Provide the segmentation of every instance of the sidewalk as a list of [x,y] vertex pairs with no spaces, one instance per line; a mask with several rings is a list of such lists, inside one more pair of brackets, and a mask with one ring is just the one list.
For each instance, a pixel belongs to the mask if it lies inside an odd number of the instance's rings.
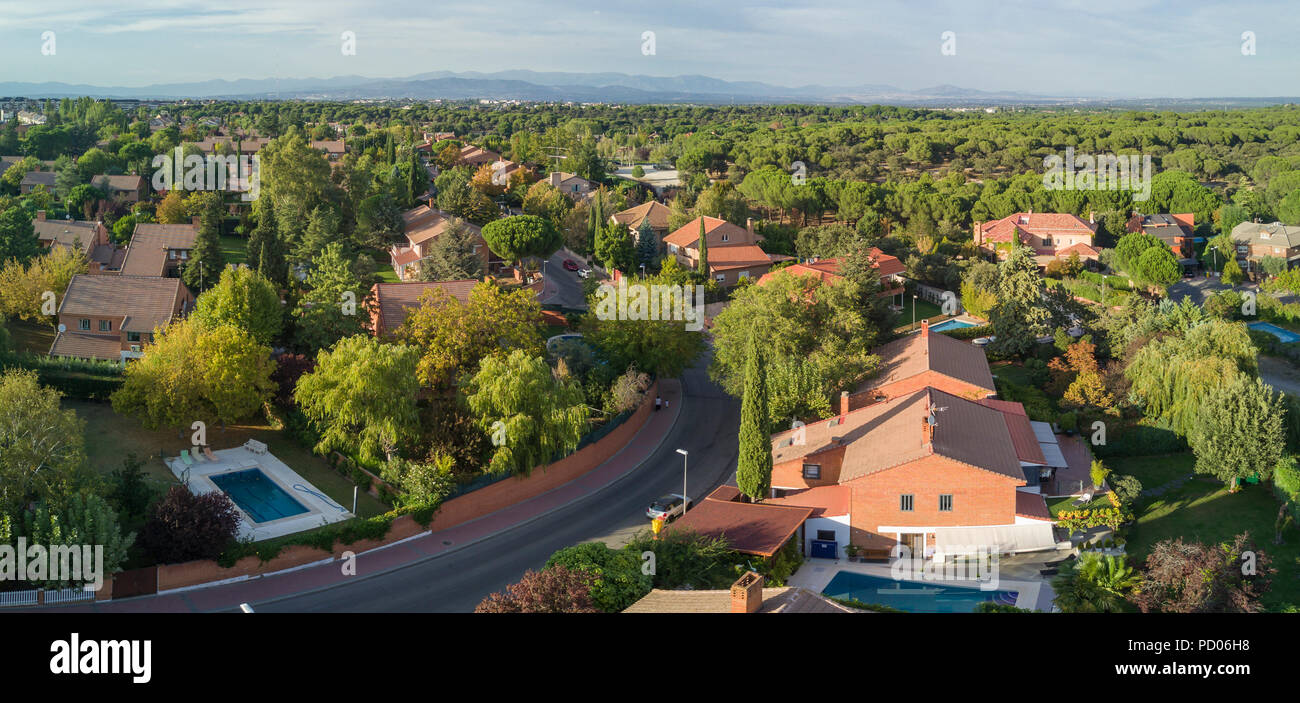
[[[357,555],[355,573],[370,577],[420,561],[470,546],[497,533],[529,523],[606,487],[637,468],[658,450],[680,415],[682,399],[681,383],[677,378],[660,380],[660,395],[669,405],[668,409],[651,413],[650,418],[627,445],[603,464],[581,477],[534,498],[463,524],[434,533],[426,532],[403,541]],[[195,612],[235,609],[242,603],[270,600],[333,586],[358,577],[341,574],[340,562],[330,562],[221,585],[201,586],[186,590],[76,606],[50,606],[39,610],[57,609],[61,612]]]

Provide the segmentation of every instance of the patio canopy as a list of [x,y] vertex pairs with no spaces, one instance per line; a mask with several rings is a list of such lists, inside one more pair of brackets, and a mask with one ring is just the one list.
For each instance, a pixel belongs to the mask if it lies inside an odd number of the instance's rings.
[[1002,526],[935,528],[936,541],[935,552],[945,554],[970,554],[982,549],[988,552],[1013,553],[1053,549],[1056,545],[1051,522],[1044,521],[1036,524],[1006,525]]

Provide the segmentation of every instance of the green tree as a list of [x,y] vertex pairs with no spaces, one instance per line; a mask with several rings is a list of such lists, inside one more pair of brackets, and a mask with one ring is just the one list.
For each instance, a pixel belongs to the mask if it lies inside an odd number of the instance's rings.
[[[135,533],[123,534],[119,526],[117,514],[102,497],[92,494],[69,496],[61,505],[40,504],[24,518],[24,535],[30,544],[42,544],[48,549],[58,546],[75,548],[80,554],[86,546],[102,547],[102,552],[96,555],[101,577],[106,577],[120,570],[127,558],[129,549],[135,538]],[[92,582],[94,578],[84,578],[75,582],[69,578],[36,580],[33,584],[46,589],[78,587]],[[81,564],[83,577],[94,562],[82,560]]]
[[1234,488],[1239,480],[1253,476],[1267,479],[1285,449],[1285,408],[1280,397],[1261,380],[1238,374],[1235,379],[1211,390],[1204,399],[1198,421],[1187,438],[1196,456],[1195,471],[1212,475]]
[[192,317],[201,324],[209,327],[224,324],[229,324],[251,334],[258,343],[269,346],[279,334],[282,326],[282,307],[278,293],[272,283],[252,269],[243,267],[233,267],[223,270],[217,284],[199,296]]
[[581,387],[575,381],[557,378],[544,359],[516,348],[506,357],[487,357],[481,362],[479,370],[466,384],[465,391],[470,408],[478,416],[480,425],[485,431],[505,440],[496,446],[489,464],[489,472],[527,474],[535,467],[546,464],[575,449],[588,425],[588,412]]
[[220,243],[222,215],[222,204],[220,196],[215,193],[205,193],[203,196],[199,230],[187,264],[183,268],[181,276],[186,285],[192,289],[202,291],[218,282],[225,265]]
[[1083,552],[1077,561],[1064,564],[1059,573],[1052,581],[1056,604],[1063,612],[1072,613],[1121,612],[1126,608],[1128,595],[1141,581],[1140,574],[1126,564],[1123,556],[1104,556],[1097,552]]
[[482,235],[492,251],[507,260],[519,262],[526,258],[546,258],[558,250],[562,243],[562,236],[549,221],[533,215],[519,215],[492,221],[482,228]]
[[772,463],[771,456],[771,442],[768,430],[768,419],[766,375],[763,354],[756,338],[751,340],[746,368],[739,432],[739,451],[736,478],[739,490],[753,502],[767,497],[771,484]]
[[425,281],[441,281],[475,279],[481,278],[484,272],[482,257],[476,248],[479,244],[479,236],[463,221],[455,218],[443,232],[432,240],[428,246],[428,256],[419,262],[419,279]]
[[1051,313],[1044,304],[1044,283],[1027,246],[1017,246],[1012,248],[1008,258],[999,264],[996,290],[998,302],[990,311],[989,315],[996,339],[989,347],[997,353],[1009,355],[1022,355],[1032,350],[1038,337],[1045,334]]
[[[702,327],[703,308],[687,307],[685,295],[693,295],[693,287],[685,287],[681,296],[668,296],[675,302],[665,305],[660,294],[660,313],[655,320],[644,308],[645,315],[636,314],[640,319],[620,319],[617,310],[617,289],[610,284],[597,289],[596,295],[589,300],[589,314],[583,318],[582,327],[585,340],[600,350],[603,357],[617,370],[633,365],[664,378],[676,377],[692,365],[706,347],[702,331],[687,329],[692,325],[686,316],[699,316],[694,321]],[[628,318],[634,318],[637,303],[636,296],[643,293],[647,296],[642,305],[649,305],[648,297],[656,294],[656,286],[673,286],[670,282],[660,277],[648,277],[629,288]],[[695,303],[702,306],[702,300],[696,298]]]
[[303,295],[294,311],[296,322],[295,343],[302,350],[311,352],[328,347],[341,339],[365,332],[368,321],[364,314],[368,291],[355,274],[344,255],[342,244],[336,242],[325,246],[323,251],[316,259],[306,281],[309,291]]
[[73,410],[61,409],[61,394],[57,390],[40,385],[35,372],[11,369],[0,374],[0,407],[6,410],[0,414],[0,506],[2,514],[17,515],[32,501],[57,501],[75,491],[87,476],[85,471],[84,424]]
[[644,266],[646,271],[652,273],[656,270],[660,250],[658,238],[651,226],[648,217],[641,222],[636,238],[636,263]]
[[709,280],[708,252],[704,218],[700,216],[700,230],[697,244],[699,257],[697,263],[697,272],[703,280]]
[[276,286],[284,287],[287,283],[288,267],[285,248],[277,227],[274,208],[268,205],[258,205],[258,223],[251,233],[246,246],[248,265]]
[[323,430],[317,448],[321,451],[358,446],[363,452],[373,455],[381,453],[392,459],[400,447],[417,436],[419,429],[416,401],[419,391],[416,368],[419,358],[418,350],[410,346],[385,344],[368,335],[359,334],[341,340],[330,349],[318,352],[316,370],[302,376],[297,383],[294,395],[304,414]]
[[30,215],[23,208],[14,207],[0,213],[0,261],[15,259],[21,264],[25,264],[31,259],[40,254],[41,249],[35,234]]
[[646,595],[652,589],[652,577],[643,573],[640,559],[627,549],[612,549],[601,542],[589,542],[559,550],[551,555],[545,565],[545,569],[561,566],[571,571],[582,572],[591,577],[591,603],[602,612],[611,613],[621,612]]

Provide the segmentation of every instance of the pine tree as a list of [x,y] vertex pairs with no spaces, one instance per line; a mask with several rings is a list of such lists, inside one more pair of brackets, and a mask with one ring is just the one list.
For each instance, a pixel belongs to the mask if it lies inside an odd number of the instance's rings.
[[766,370],[757,337],[751,336],[746,366],[739,432],[739,451],[737,471],[737,484],[741,492],[752,501],[767,497],[771,484],[772,466],[770,437],[767,431],[767,424],[769,419]]
[[648,272],[653,272],[659,257],[659,248],[657,238],[647,218],[642,221],[638,230],[636,248],[637,263],[644,265]]
[[698,245],[699,257],[697,271],[704,280],[708,280],[709,276],[708,259],[707,244],[706,237],[704,216],[700,216],[700,231]]
[[287,284],[287,266],[284,247],[279,235],[273,208],[268,206],[261,209],[257,226],[250,235],[247,246],[247,260],[249,266],[274,283],[282,287]]
[[338,234],[339,224],[338,216],[333,209],[327,206],[319,206],[313,210],[309,218],[306,230],[302,238],[293,249],[293,259],[300,263],[311,263],[324,249],[328,245],[335,242],[345,243],[341,242]]
[[218,283],[221,272],[225,266],[220,246],[220,237],[222,214],[222,202],[220,196],[214,193],[210,193],[205,196],[198,234],[188,262],[181,273],[183,281],[190,289],[201,291]]

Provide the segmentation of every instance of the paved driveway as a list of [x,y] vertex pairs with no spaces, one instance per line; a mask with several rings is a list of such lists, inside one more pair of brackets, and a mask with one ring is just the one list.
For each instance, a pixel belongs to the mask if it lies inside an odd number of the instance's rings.
[[1168,296],[1174,303],[1180,303],[1185,298],[1189,298],[1198,305],[1202,305],[1207,298],[1221,291],[1231,290],[1232,286],[1225,285],[1218,278],[1206,278],[1202,276],[1196,278],[1185,279],[1168,287]]
[[563,263],[567,258],[576,261],[580,266],[590,268],[583,258],[565,248],[561,248],[547,260],[543,293],[539,298],[539,303],[559,305],[566,308],[584,310],[588,308],[581,284],[581,280],[575,272],[564,269]]

